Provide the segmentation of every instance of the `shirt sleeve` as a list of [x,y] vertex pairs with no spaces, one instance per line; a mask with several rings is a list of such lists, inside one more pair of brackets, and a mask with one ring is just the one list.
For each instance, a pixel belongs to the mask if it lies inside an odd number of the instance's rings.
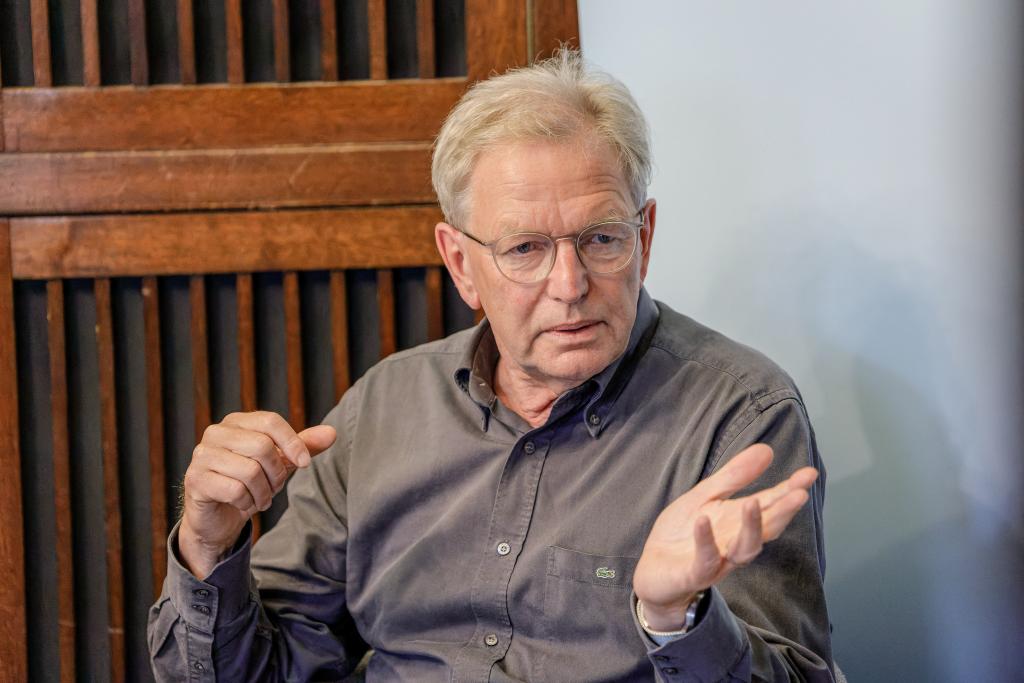
[[338,430],[338,439],[329,450],[314,458],[312,466],[296,472],[287,486],[289,506],[276,525],[253,546],[250,542],[251,525],[247,525],[232,553],[201,581],[182,565],[177,555],[177,524],[169,537],[168,572],[160,598],[149,612],[148,637],[153,671],[157,681],[274,680],[339,680],[353,669],[367,649],[348,614],[345,587],[347,525],[344,477],[350,433],[343,408],[345,401],[324,420]]
[[721,451],[711,459],[707,474],[718,469],[746,447],[755,443],[766,443],[772,447],[776,456],[768,471],[739,497],[779,483],[800,467],[812,465],[822,473],[810,492],[810,499],[779,538],[767,544],[754,562],[735,571],[710,590],[707,605],[694,627],[684,634],[660,644],[650,639],[635,617],[635,595],[633,609],[636,626],[648,648],[648,655],[662,681],[802,681],[833,682],[829,621],[824,598],[824,560],[822,513],[825,474],[815,443],[814,436],[802,404],[796,398],[786,398],[767,407],[749,410]]

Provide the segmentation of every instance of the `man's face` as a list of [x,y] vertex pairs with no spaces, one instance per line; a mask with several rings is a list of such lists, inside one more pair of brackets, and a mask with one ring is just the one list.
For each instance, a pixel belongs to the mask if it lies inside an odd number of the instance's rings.
[[[524,372],[533,380],[562,390],[579,384],[605,368],[624,352],[635,317],[639,289],[646,274],[654,220],[653,200],[644,209],[645,224],[633,260],[619,272],[601,275],[588,272],[579,260],[572,240],[556,241],[556,259],[547,279],[528,285],[511,282],[496,267],[489,250],[460,234],[457,238],[464,254],[465,278],[459,289],[471,307],[482,306],[491,324],[505,370]],[[583,137],[569,141],[509,143],[486,152],[478,158],[470,183],[468,219],[465,229],[486,243],[513,232],[540,232],[555,238],[573,234],[602,219],[615,218],[636,221],[637,210],[614,153],[604,144]]]

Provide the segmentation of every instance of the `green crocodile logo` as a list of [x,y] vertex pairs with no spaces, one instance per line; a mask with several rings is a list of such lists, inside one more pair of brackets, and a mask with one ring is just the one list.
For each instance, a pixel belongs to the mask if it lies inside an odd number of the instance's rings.
[[614,569],[610,569],[607,567],[598,567],[595,573],[598,578],[607,579],[611,579],[615,578],[616,573]]

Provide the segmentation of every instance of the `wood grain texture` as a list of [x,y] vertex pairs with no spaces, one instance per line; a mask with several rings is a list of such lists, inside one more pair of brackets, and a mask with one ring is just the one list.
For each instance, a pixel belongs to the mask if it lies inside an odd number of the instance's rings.
[[0,154],[0,214],[14,215],[147,211],[276,208],[345,205],[426,203],[434,200],[429,172],[431,146],[427,143],[344,145],[310,147],[176,152],[20,154]]
[[[254,314],[253,281],[252,274],[243,273],[236,276],[236,302],[238,337],[237,336],[240,379],[240,403],[242,412],[251,412],[257,410],[257,393],[255,361]],[[253,543],[257,540],[261,532],[261,518],[259,512],[252,517],[253,528],[252,535]]]
[[306,427],[306,421],[303,376],[300,301],[300,292],[298,275],[295,271],[284,272],[283,280],[284,315],[285,319],[285,344],[287,389],[289,409],[289,421],[295,431],[300,431]]
[[83,84],[88,87],[96,87],[101,85],[101,69],[99,35],[97,9],[97,0],[81,0],[80,5],[81,31],[83,59]]
[[146,33],[145,5],[143,0],[128,0],[129,43],[130,53],[130,72],[132,84],[136,86],[147,85],[149,81],[148,56]]
[[34,85],[38,88],[49,88],[52,84],[52,74],[50,46],[48,6],[47,0],[31,0],[30,11],[30,16],[32,36],[32,52]]
[[442,266],[426,267],[425,278],[426,310],[427,322],[427,333],[428,341],[438,340],[444,336],[443,323],[443,305]]
[[290,71],[289,27],[288,4],[287,0],[272,0],[273,10],[273,21],[275,76],[277,82],[286,83],[291,80]]
[[333,374],[335,393],[335,401],[339,400],[350,385],[347,299],[347,289],[344,271],[332,270],[330,276],[331,343],[332,347]]
[[432,79],[436,74],[434,12],[434,5],[433,0],[416,0],[418,74],[421,79]]
[[381,80],[388,78],[387,57],[387,29],[386,6],[385,0],[366,0],[367,4],[370,60],[370,79]]
[[241,0],[224,0],[225,22],[226,29],[225,33],[227,60],[227,78],[229,84],[239,84],[245,82],[244,61],[243,28],[242,19]]
[[432,141],[447,113],[464,91],[465,79],[438,79],[430,81],[350,82],[339,84],[254,85],[243,88],[219,85],[138,90],[124,87],[93,89],[68,87],[44,92],[29,88],[3,91],[3,130],[9,151],[34,152],[129,150],[175,150],[363,142]]
[[94,282],[101,419],[101,438],[103,462],[104,500],[109,643],[112,681],[125,681],[125,649],[124,622],[125,607],[122,556],[122,532],[120,498],[118,441],[117,428],[114,338],[112,320],[110,279],[98,278]]
[[321,80],[326,81],[338,81],[338,55],[336,13],[335,0],[320,0],[321,44]]
[[194,433],[196,442],[200,441],[205,430],[211,423],[207,318],[205,281],[203,275],[191,275],[190,280],[190,334],[193,383],[194,417]]
[[47,279],[57,277],[132,276],[298,270],[428,266],[442,264],[434,242],[433,229],[441,214],[435,206],[304,211],[89,216],[12,219],[11,224],[13,273],[16,279]]
[[60,657],[59,665],[61,682],[70,683],[76,680],[74,590],[74,566],[71,505],[72,491],[68,423],[68,388],[67,383],[63,280],[48,280],[47,285],[47,325],[50,379],[51,432],[52,436],[55,520],[55,551],[57,566],[58,633]]
[[155,601],[160,594],[166,571],[167,561],[166,543],[169,530],[167,524],[168,515],[166,495],[166,473],[162,387],[162,368],[159,303],[159,285],[156,277],[148,276],[143,278],[141,290],[143,305],[146,384],[148,447],[150,474],[150,504],[153,580],[153,592],[151,600]]
[[527,64],[526,0],[465,0],[467,67],[469,82],[485,79],[494,73],[502,73],[511,67]]
[[181,83],[187,85],[196,83],[195,44],[194,20],[192,0],[177,0],[178,44],[180,76]]
[[531,61],[548,57],[561,45],[576,48],[580,48],[578,13],[576,0],[542,0],[532,3],[533,15],[533,36],[532,40],[533,52],[530,56]]
[[389,269],[378,269],[377,274],[377,295],[379,314],[380,357],[384,358],[394,353],[397,349],[396,325],[395,320],[395,303],[393,271]]
[[[23,681],[28,679],[22,500],[20,484],[8,487],[0,502],[0,572],[4,578],[0,583],[0,681]],[[9,389],[0,394],[0,423],[6,426],[0,430],[0,469],[9,482],[21,482],[21,464],[18,421],[17,378],[13,291],[11,275],[11,246],[8,222],[0,218],[0,385]]]

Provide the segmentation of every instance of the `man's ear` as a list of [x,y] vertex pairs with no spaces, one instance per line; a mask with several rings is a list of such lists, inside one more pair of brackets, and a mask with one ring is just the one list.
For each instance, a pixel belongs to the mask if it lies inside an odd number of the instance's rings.
[[652,198],[648,200],[644,208],[645,218],[643,227],[640,231],[641,265],[640,276],[641,274],[641,283],[645,278],[647,273],[653,240],[656,218],[656,200]]
[[435,238],[438,249],[449,273],[461,297],[471,309],[478,310],[481,306],[479,294],[473,281],[472,267],[469,261],[468,254],[463,248],[465,238],[455,227],[441,221],[435,227]]

